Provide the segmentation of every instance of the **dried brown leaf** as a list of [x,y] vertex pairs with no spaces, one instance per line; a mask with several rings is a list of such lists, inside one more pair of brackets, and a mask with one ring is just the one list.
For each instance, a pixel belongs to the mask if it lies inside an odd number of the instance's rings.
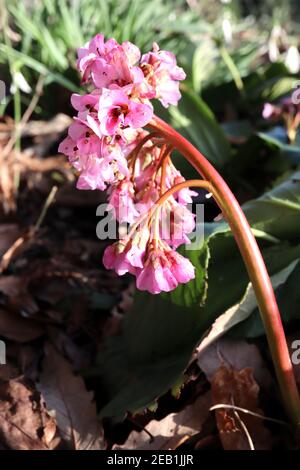
[[9,362],[8,363],[2,364],[0,366],[0,380],[3,381],[7,381],[14,378],[18,377],[20,374],[20,372],[18,368]]
[[262,388],[267,388],[271,385],[272,381],[271,375],[256,345],[247,343],[245,340],[239,340],[228,338],[221,338],[202,351],[197,353],[197,359],[198,365],[210,382],[216,372],[223,363],[228,366],[238,371],[247,367],[252,368],[255,379]]
[[55,420],[51,418],[41,401],[40,394],[30,385],[23,379],[16,379],[4,383],[0,383],[0,431],[1,441],[9,448],[13,450],[50,450],[56,448],[59,442]]
[[[123,449],[132,450],[136,449],[141,450],[165,450],[174,449],[186,438],[193,436],[201,431],[202,425],[209,415],[209,410],[211,403],[210,392],[199,396],[193,404],[188,406],[182,411],[178,413],[174,413],[170,414],[160,421],[154,420],[150,421],[144,429],[148,432],[142,431],[140,432],[132,431],[124,445],[121,446],[115,445],[113,450],[119,450]],[[150,438],[149,433],[153,436],[153,439]]]
[[13,311],[9,312],[3,309],[0,309],[0,335],[8,339],[21,343],[25,342],[30,341],[39,337],[44,334],[44,328],[38,323],[30,319],[26,319],[22,317]]
[[[255,416],[230,409],[225,408],[220,410],[215,410],[217,426],[222,444],[225,450],[249,450],[250,443],[245,430],[246,429],[253,443],[255,449],[269,449],[271,445],[270,433],[266,428],[263,420]],[[238,371],[232,369],[222,365],[215,374],[211,382],[211,389],[213,404],[216,405],[225,404],[237,406],[258,414],[263,416],[263,412],[258,406],[258,401],[259,387],[253,376],[252,370],[248,368]]]
[[35,301],[28,291],[27,287],[28,281],[25,277],[21,276],[0,276],[0,292],[6,296],[5,307],[10,310],[16,312],[22,312],[28,316],[32,316],[38,312],[38,307]]
[[87,391],[82,377],[74,375],[71,364],[58,353],[56,351],[49,342],[45,347],[45,358],[43,364],[43,371],[40,378],[39,389],[46,403],[47,408],[51,414],[56,420],[61,435],[73,450],[100,450],[105,448],[102,428],[100,423],[97,418],[96,405],[92,402],[93,394]]

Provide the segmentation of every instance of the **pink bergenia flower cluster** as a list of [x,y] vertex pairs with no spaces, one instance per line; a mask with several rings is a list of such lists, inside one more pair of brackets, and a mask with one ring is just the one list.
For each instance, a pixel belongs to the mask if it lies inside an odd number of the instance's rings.
[[[185,78],[185,73],[176,63],[176,58],[171,52],[163,51],[155,43],[151,52],[142,55],[136,46],[127,41],[119,44],[113,38],[105,41],[102,34],[98,34],[78,52],[77,66],[90,93],[82,95],[72,94],[71,102],[77,114],[69,128],[68,135],[60,144],[59,151],[66,154],[79,175],[77,189],[107,190],[110,207],[119,223],[131,223],[129,233],[106,249],[104,255],[104,265],[122,275],[128,272],[136,276],[138,288],[155,294],[173,289],[180,283],[186,283],[195,276],[191,262],[175,251],[178,246],[189,241],[187,236],[195,227],[194,217],[187,207],[194,193],[187,188],[182,189],[170,196],[157,211],[152,211],[156,203],[166,190],[185,180],[170,159],[171,149],[158,135],[145,129],[153,117],[152,99],[158,99],[164,107],[177,104],[180,97],[179,82]],[[164,220],[169,220],[167,234],[164,229]],[[150,230],[153,221],[157,229]]]

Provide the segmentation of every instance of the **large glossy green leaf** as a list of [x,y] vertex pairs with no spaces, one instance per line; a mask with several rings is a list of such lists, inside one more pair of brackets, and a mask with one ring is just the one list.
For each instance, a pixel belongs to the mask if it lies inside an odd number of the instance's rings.
[[[286,281],[277,288],[275,292],[281,316],[284,324],[288,324],[292,319],[300,319],[299,305],[300,301],[300,292],[299,288],[300,282],[300,262],[298,262]],[[255,308],[251,315],[244,321],[234,328],[230,334],[235,337],[253,338],[264,335],[264,328],[259,313],[258,308]],[[299,251],[300,253],[300,246]]]
[[180,284],[171,294],[167,294],[165,298],[171,298],[171,301],[175,304],[183,306],[202,305],[205,301],[207,290],[207,271],[210,255],[208,245],[207,243],[202,241],[201,246],[197,249],[189,250],[189,245],[183,247],[179,249],[180,253],[184,256],[189,258],[195,268],[195,278],[187,284]]
[[259,138],[261,143],[267,145],[271,148],[276,152],[277,151],[285,160],[288,166],[299,165],[300,163],[300,147],[298,143],[290,146],[287,142],[287,135],[286,130],[278,126],[276,128],[272,129],[268,132],[264,133],[257,133],[257,137]]
[[214,115],[210,109],[202,99],[194,93],[189,91],[182,91],[182,97],[177,107],[170,107],[169,113],[171,117],[171,121],[174,127],[183,135],[187,138],[213,163],[218,167],[224,166],[229,160],[231,156],[230,146],[222,129],[216,120]]
[[197,327],[201,314],[199,310],[180,307],[166,301],[159,296],[152,296],[139,293],[136,297],[134,307],[125,317],[122,334],[107,340],[105,349],[99,356],[99,369],[95,372],[100,375],[110,401],[101,411],[101,416],[121,416],[128,410],[134,412],[148,405],[159,396],[174,385],[185,368],[197,339]]
[[256,90],[257,96],[259,96],[262,101],[273,101],[277,100],[284,95],[289,94],[295,85],[295,77],[287,76],[281,78],[273,77],[268,80],[263,80],[257,88]]
[[288,145],[286,141],[286,133],[283,128],[278,127],[269,133],[258,133],[249,137],[245,143],[240,146],[233,160],[230,164],[229,170],[244,180],[246,184],[251,185],[256,189],[263,191],[265,189],[258,186],[258,180],[263,182],[271,178],[275,179],[288,172],[294,171],[296,165],[300,165],[300,147]]
[[283,182],[264,194],[259,198],[255,200],[247,202],[243,207],[246,215],[252,226],[270,234],[279,239],[286,240],[292,240],[299,239],[300,235],[300,172],[296,172]]
[[[245,320],[250,317],[255,309],[257,309],[257,303],[255,293],[252,284],[249,282],[244,296],[238,303],[232,306],[216,319],[211,328],[208,335],[202,340],[197,349],[198,352],[202,351],[215,341],[237,325],[243,322],[246,327],[246,333],[244,328],[242,328],[246,334],[243,335],[248,336],[248,324]],[[271,277],[271,281],[274,289],[278,289],[279,286],[285,285],[287,279],[293,271],[299,260],[295,260],[286,267]],[[256,315],[253,315],[251,320],[257,321]],[[260,321],[258,326],[262,327],[262,322]]]

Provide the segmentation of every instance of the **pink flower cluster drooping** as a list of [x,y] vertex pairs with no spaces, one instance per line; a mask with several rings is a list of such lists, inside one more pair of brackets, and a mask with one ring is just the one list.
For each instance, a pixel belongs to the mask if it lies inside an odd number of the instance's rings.
[[[177,104],[180,97],[179,82],[185,78],[185,72],[177,65],[175,56],[170,52],[160,50],[155,42],[152,51],[142,55],[136,46],[127,41],[120,44],[113,39],[105,41],[103,34],[99,34],[78,51],[77,67],[89,92],[83,95],[73,94],[70,100],[77,114],[69,128],[68,135],[60,144],[59,151],[67,155],[71,164],[79,174],[77,189],[107,190],[110,208],[119,222],[132,224],[129,233],[106,249],[104,255],[104,265],[122,275],[128,272],[136,276],[138,288],[155,293],[172,290],[180,283],[185,283],[194,277],[194,268],[190,261],[175,251],[178,246],[189,241],[187,236],[195,227],[194,215],[186,208],[195,194],[186,187],[170,195],[157,211],[153,209],[164,192],[185,180],[170,159],[171,150],[160,136],[145,129],[153,117],[152,99],[158,99],[164,107]],[[157,229],[152,230],[152,222]]]

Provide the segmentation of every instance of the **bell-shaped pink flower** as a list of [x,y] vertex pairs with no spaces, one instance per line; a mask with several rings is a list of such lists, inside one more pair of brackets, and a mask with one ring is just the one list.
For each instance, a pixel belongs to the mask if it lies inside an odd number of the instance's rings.
[[[103,34],[98,34],[82,48],[79,48],[77,52],[78,54],[77,66],[82,74],[82,81],[85,82],[91,77],[94,82],[96,77],[98,83],[103,83],[101,86],[106,86],[116,78],[116,71],[114,66],[110,65],[110,56],[114,48],[118,46],[118,44],[113,38],[105,42]],[[95,84],[99,88],[99,84]]]
[[78,49],[78,58],[77,65],[82,74],[82,79],[84,83],[91,78],[95,86],[100,89],[109,87],[114,84],[122,86],[132,83],[140,83],[143,79],[143,74],[139,67],[136,65],[139,60],[141,55],[139,49],[133,44],[127,41],[120,45],[113,39],[109,39],[106,43],[102,34],[98,34],[88,43],[82,48]]
[[146,228],[145,230],[136,232],[133,237],[129,238],[128,236],[117,242],[107,247],[104,252],[103,261],[104,266],[108,269],[114,269],[118,275],[122,275],[126,273],[136,274],[137,270],[143,269],[144,265],[143,257],[144,257],[149,237],[149,232]]
[[178,283],[186,283],[195,278],[195,268],[189,260],[181,255],[177,252],[173,250],[168,252],[168,260],[171,265],[171,270]]
[[181,96],[179,90],[179,81],[184,80],[186,76],[182,68],[178,67],[177,65],[175,56],[171,52],[159,50],[159,46],[154,42],[152,52],[143,55],[141,59],[141,67],[150,90],[150,94],[149,98],[158,98],[165,108],[171,105],[176,105]]
[[183,244],[189,244],[190,240],[186,235],[194,231],[195,225],[195,215],[184,205],[180,204],[172,197],[170,197],[163,207],[160,214],[161,222],[161,238],[171,246],[175,248]]
[[70,137],[76,144],[81,155],[87,155],[94,154],[99,155],[101,152],[101,141],[97,135],[94,132],[89,124],[80,120],[76,117],[74,121],[71,125],[68,132]]
[[126,253],[125,249],[127,245],[119,241],[107,247],[104,252],[103,259],[103,263],[106,269],[114,269],[118,275],[123,275],[131,270],[132,267],[126,258]]
[[[193,202],[193,197],[197,196],[198,194],[197,192],[192,190],[189,188],[184,188],[173,194],[174,199],[176,199],[179,204],[183,204],[184,205],[189,204]],[[185,178],[181,175],[179,171],[175,169],[177,173],[173,175],[173,179],[172,184],[167,187],[171,187],[175,185],[185,181]]]
[[96,115],[97,117],[99,98],[99,93],[94,93],[83,95],[76,94],[74,93],[71,97],[71,103],[74,109],[78,111],[78,117],[82,120],[86,120],[87,115],[91,114],[92,113]]
[[117,46],[113,51],[111,58],[111,62],[116,72],[115,84],[120,86],[124,86],[130,84],[139,84],[143,81],[144,77],[143,73],[139,67],[134,65],[140,57],[140,52],[138,48],[132,44],[127,41],[120,46]]
[[58,148],[58,152],[62,153],[68,156],[71,164],[73,160],[77,158],[78,154],[78,150],[77,143],[69,136],[68,136],[61,142],[60,143]]
[[127,162],[122,150],[117,144],[113,145],[106,141],[106,137],[100,137],[93,132],[93,128],[97,131],[97,124],[90,115],[85,123],[78,119],[69,127],[69,136],[59,145],[59,151],[67,155],[71,164],[80,174],[77,184],[77,189],[105,190],[108,184],[115,183],[119,177],[128,177],[128,171]]
[[113,210],[116,218],[120,223],[126,222],[131,224],[137,220],[140,216],[140,214],[137,210],[135,206],[134,199],[135,194],[132,181],[128,179],[126,179],[119,182],[118,184],[111,188],[111,193],[109,199],[109,203]]
[[99,109],[98,116],[100,124],[100,130],[105,135],[114,135],[120,128],[129,127],[137,129],[146,125],[151,119],[153,115],[153,109],[151,105],[137,102],[130,100],[125,92],[121,89],[104,89],[99,101]]
[[114,171],[110,161],[103,158],[92,155],[82,156],[75,161],[73,165],[80,173],[77,183],[77,188],[85,190],[93,190],[98,189],[102,191],[106,189],[106,185],[113,182],[115,178]]
[[262,115],[264,119],[270,119],[275,117],[276,118],[280,118],[281,114],[281,112],[280,108],[275,106],[270,103],[265,103],[263,109]]
[[139,214],[144,214],[148,212],[151,207],[158,201],[159,197],[159,192],[157,188],[153,185],[148,185],[145,189],[140,191],[141,192],[137,194],[137,200],[136,204],[137,210],[141,213]]
[[170,249],[165,243],[159,242],[158,247],[153,244],[149,247],[144,259],[144,268],[138,269],[136,273],[138,289],[148,291],[153,294],[157,294],[163,291],[168,292],[176,288],[179,283],[185,283],[187,282],[195,277],[194,267],[188,259]]
[[152,261],[145,265],[145,267],[138,272],[137,277],[137,289],[147,291],[153,294],[157,294],[161,292],[169,292],[177,287],[178,284],[174,276],[170,270],[167,266],[164,267],[159,259],[156,263],[152,262]]

